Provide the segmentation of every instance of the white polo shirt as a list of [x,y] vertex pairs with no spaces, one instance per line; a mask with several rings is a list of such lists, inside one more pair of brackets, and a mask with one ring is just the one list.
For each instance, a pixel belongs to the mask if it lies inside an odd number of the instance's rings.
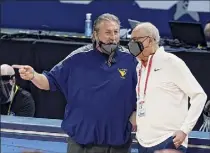
[[[207,97],[201,86],[199,84],[186,65],[183,60],[176,56],[170,53],[164,51],[164,47],[160,47],[156,52],[152,60],[151,69],[150,74],[148,78],[148,82],[145,99],[145,116],[141,117],[138,116],[139,106],[139,102],[142,97],[144,92],[145,82],[148,70],[148,67],[151,56],[150,56],[146,67],[147,68],[143,67],[140,79],[137,84],[136,89],[138,95],[139,83],[140,81],[140,96],[137,96],[137,114],[136,118],[137,124],[137,131],[136,136],[138,141],[142,146],[147,147],[151,147],[159,144],[174,134],[175,131],[180,130],[184,131],[187,134],[192,130],[196,123],[199,117],[203,110]],[[141,66],[141,61],[137,66],[137,74],[139,79],[139,70]],[[191,106],[188,112],[188,95],[190,99]],[[188,136],[183,144],[186,148],[188,141]]]

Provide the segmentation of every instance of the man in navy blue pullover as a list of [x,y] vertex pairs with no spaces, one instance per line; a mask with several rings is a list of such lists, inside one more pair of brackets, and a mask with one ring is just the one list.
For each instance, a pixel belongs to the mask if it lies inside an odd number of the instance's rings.
[[132,125],[130,120],[131,116],[135,114],[136,104],[136,65],[137,63],[135,58],[129,54],[129,51],[119,45],[120,20],[115,16],[107,13],[98,17],[94,23],[93,32],[93,44],[82,47],[72,52],[62,61],[53,67],[49,72],[37,73],[32,67],[25,65],[13,65],[14,68],[18,68],[21,78],[25,80],[31,80],[35,86],[41,89],[54,91],[59,90],[63,93],[67,101],[64,118],[61,127],[69,136],[68,145],[68,153],[127,153],[131,143],[131,137]]

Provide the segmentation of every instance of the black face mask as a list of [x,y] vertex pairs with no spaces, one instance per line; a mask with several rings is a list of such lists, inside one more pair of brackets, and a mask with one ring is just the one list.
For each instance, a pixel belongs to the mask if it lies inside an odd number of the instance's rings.
[[5,83],[2,81],[0,81],[0,104],[5,104],[10,102],[11,100],[11,98],[13,87],[9,82]]
[[11,101],[11,97],[13,93],[13,86],[15,86],[11,84],[10,81],[11,80],[13,79],[14,75],[3,75],[2,77],[1,72],[1,66],[0,68],[0,104],[5,104],[10,102]]
[[101,41],[99,41],[98,44],[101,49],[102,52],[108,55],[110,55],[114,53],[114,51],[115,53],[118,47],[118,44],[116,43],[112,43],[106,44]]
[[143,43],[141,42],[130,41],[128,44],[128,48],[131,54],[136,57],[141,53],[144,49]]

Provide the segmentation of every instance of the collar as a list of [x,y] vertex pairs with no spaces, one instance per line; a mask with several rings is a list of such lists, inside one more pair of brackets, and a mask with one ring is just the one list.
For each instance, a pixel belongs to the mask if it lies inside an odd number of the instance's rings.
[[[158,58],[163,56],[163,54],[165,51],[163,46],[160,46],[156,51],[154,54],[150,55],[149,54],[148,60],[149,62],[152,56],[153,55],[154,55],[153,59],[154,61],[154,58]],[[142,61],[137,58],[136,58],[138,62],[138,63],[142,63]]]
[[[157,57],[161,56],[162,56],[162,55],[165,51],[163,46],[160,46],[156,51],[154,55],[155,57],[159,56]],[[151,56],[151,55],[150,54],[150,56]]]
[[[154,57],[157,57],[162,56],[162,55],[165,51],[163,46],[160,46],[156,51],[154,54]],[[149,61],[151,57],[153,54],[151,55],[149,55],[148,60]],[[141,62],[141,60],[140,60],[137,58],[136,58],[138,62]]]

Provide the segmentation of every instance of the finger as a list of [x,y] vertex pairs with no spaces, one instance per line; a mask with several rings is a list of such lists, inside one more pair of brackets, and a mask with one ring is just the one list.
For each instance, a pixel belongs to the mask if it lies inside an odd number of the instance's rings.
[[23,69],[29,70],[33,69],[29,66],[27,65],[22,66],[25,68]]
[[24,74],[22,73],[27,74],[32,74],[33,73],[33,69],[25,67],[24,67],[20,69],[19,68],[19,73],[21,73]]
[[24,74],[20,74],[20,77],[25,80],[29,80],[29,78]]
[[133,125],[132,130],[134,132],[138,131],[137,130],[137,126],[135,125]]
[[176,135],[175,138],[173,140],[174,144],[175,143],[179,142],[179,139]]
[[24,74],[28,75],[32,75],[32,72],[30,71],[26,71],[26,73]]
[[179,141],[180,142],[175,142],[174,144],[177,149],[180,145],[182,143]]
[[26,65],[12,65],[13,68],[19,69],[23,69],[28,70],[32,69],[30,66]]
[[26,73],[26,69],[22,68],[20,68],[19,71],[20,74],[25,74]]
[[12,65],[12,67],[16,69],[20,69],[24,67],[23,65]]
[[179,148],[180,144],[175,144],[176,149]]
[[20,76],[22,79],[26,78],[25,74],[20,74]]

